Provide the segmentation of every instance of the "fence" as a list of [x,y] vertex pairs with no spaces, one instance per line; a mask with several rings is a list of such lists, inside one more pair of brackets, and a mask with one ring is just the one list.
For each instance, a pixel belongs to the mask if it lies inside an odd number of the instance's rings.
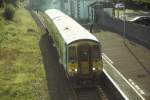
[[146,26],[133,23],[126,21],[125,24],[125,34],[124,32],[124,21],[114,18],[111,18],[107,16],[103,17],[100,17],[99,22],[100,25],[108,28],[109,29],[122,35],[123,35],[124,33],[126,38],[131,39],[134,41],[135,41],[149,48],[150,48],[150,27]]

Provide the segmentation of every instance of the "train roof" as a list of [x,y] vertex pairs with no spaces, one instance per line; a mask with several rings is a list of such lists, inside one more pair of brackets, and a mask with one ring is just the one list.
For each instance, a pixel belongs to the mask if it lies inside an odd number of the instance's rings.
[[52,20],[55,24],[58,30],[62,36],[64,40],[67,44],[67,45],[73,42],[81,40],[89,40],[97,42],[99,42],[97,38],[93,35],[90,33],[79,24],[70,17],[67,15],[66,15],[60,11],[55,9],[48,9],[50,10],[46,10],[45,12]]

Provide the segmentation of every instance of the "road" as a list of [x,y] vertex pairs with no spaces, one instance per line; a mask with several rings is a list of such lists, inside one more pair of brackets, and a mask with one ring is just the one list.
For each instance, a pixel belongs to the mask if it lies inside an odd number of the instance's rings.
[[104,30],[99,30],[101,31],[93,34],[101,41],[102,45],[102,50],[106,57],[108,57],[111,63],[115,66],[117,70],[123,74],[128,81],[138,92],[141,95],[147,100],[150,100],[150,85],[149,87],[150,81],[150,50],[138,44],[128,40],[123,41],[125,40],[118,34],[114,33]]
[[[146,11],[148,12],[140,10],[136,10],[126,9],[125,13],[126,17],[126,19],[127,21],[132,19],[133,18],[137,16],[150,16],[150,12]],[[119,10],[119,19],[124,20],[124,14],[123,10]],[[117,14],[118,13],[116,9],[115,13],[116,17],[115,15],[116,19],[118,17]]]

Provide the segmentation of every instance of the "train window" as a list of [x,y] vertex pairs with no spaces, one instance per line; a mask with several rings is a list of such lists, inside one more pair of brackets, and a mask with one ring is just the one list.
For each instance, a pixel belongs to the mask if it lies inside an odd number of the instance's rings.
[[77,60],[76,53],[76,48],[74,47],[69,47],[69,62],[73,62],[72,63],[76,61]]
[[79,51],[79,57],[80,61],[88,61],[89,55],[89,46],[87,45],[84,45],[80,46],[78,53]]
[[99,45],[93,45],[92,48],[92,58],[94,58],[99,59],[100,57],[100,52]]
[[86,49],[85,51],[83,50],[79,52],[81,53],[79,54],[80,56],[80,61],[88,61],[88,51]]

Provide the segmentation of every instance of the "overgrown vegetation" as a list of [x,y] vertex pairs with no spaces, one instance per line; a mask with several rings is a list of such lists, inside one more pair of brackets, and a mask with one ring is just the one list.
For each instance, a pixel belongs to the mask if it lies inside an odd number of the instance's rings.
[[4,7],[4,0],[0,0],[0,7]]
[[10,4],[14,4],[12,5],[17,6],[19,2],[19,0],[3,0],[6,2],[4,3]]
[[[52,5],[51,5],[54,1],[56,3],[62,0],[30,0],[31,4],[30,3],[31,8],[40,10],[44,10],[43,11],[49,8],[51,8]],[[56,4],[55,7],[56,9]]]
[[[40,31],[36,24],[33,20],[31,16],[28,11],[22,8],[18,8],[20,9],[16,9],[16,14],[13,20],[14,21],[5,20],[3,17],[3,9],[0,9],[0,100],[47,100],[49,99],[48,94],[47,84],[45,72],[42,61],[41,53],[40,52],[39,45],[40,35],[41,37]],[[31,30],[33,31],[28,31]]]
[[[3,7],[8,4],[11,4],[17,7],[19,3],[19,1],[19,0],[5,0],[0,0],[0,7]],[[22,1],[24,0],[20,0],[21,1]]]
[[114,2],[127,2],[125,3],[129,2],[133,2],[142,3],[150,3],[150,0],[111,0]]
[[15,7],[19,6],[18,5],[18,1],[20,0],[0,0],[0,8],[4,8],[5,10],[4,11],[4,15],[5,19],[10,20],[12,20],[15,14]]
[[15,12],[15,9],[13,5],[9,4],[8,5],[7,4],[5,8],[4,15],[5,19],[10,20],[12,20],[14,16]]
[[0,48],[2,43],[2,42],[7,39],[7,33],[0,33]]

